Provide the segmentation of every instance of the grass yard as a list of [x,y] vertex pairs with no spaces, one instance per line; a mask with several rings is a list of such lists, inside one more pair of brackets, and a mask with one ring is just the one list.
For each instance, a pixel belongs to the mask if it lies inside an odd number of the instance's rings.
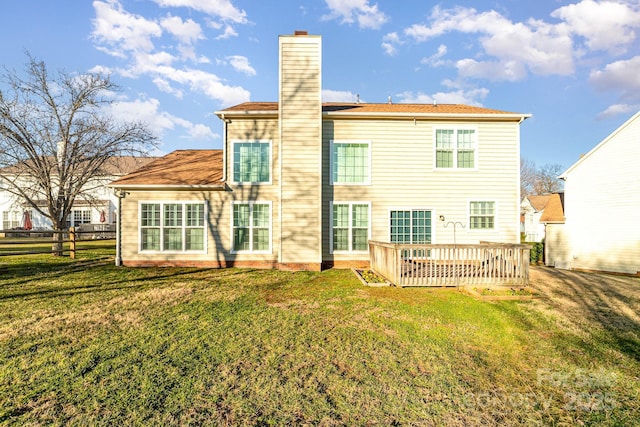
[[[633,425],[640,417],[640,324],[638,319],[640,279],[534,269],[532,285],[542,296],[530,301],[483,302],[451,289],[365,288],[350,270],[331,270],[320,273],[229,269],[217,270],[166,268],[133,269],[113,267],[112,252],[84,251],[77,260],[39,256],[0,259],[0,423],[10,425],[445,425]],[[591,289],[594,280],[603,281],[601,289]],[[609,277],[616,283],[607,289]]]

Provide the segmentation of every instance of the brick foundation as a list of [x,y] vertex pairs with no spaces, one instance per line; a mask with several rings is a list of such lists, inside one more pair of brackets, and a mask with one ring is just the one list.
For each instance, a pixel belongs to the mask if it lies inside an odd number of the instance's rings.
[[340,269],[359,268],[369,268],[369,261],[365,260],[357,261],[326,261],[322,263],[279,263],[275,261],[203,261],[181,260],[124,260],[122,265],[128,267],[180,267],[211,268],[215,269],[222,268],[243,268],[266,269],[277,269],[289,271],[320,271],[332,268]]

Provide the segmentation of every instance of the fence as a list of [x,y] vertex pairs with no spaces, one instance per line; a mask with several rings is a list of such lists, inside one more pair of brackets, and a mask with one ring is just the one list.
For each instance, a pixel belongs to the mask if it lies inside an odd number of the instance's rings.
[[[45,230],[24,230],[20,229],[0,230],[0,234],[5,237],[0,239],[0,256],[11,256],[20,255],[43,254],[47,253],[61,255],[68,252],[71,259],[75,259],[77,251],[93,249],[90,247],[79,247],[78,244],[82,242],[90,242],[98,240],[108,240],[115,239],[115,230],[113,226],[109,224],[85,224],[77,229],[72,227],[65,231]],[[63,248],[59,250],[53,249],[54,240],[53,235],[61,235],[60,243]]]
[[527,284],[529,280],[530,245],[487,243],[475,245],[446,245],[436,244],[412,245],[370,241],[369,246],[371,268],[391,282],[398,286],[437,286]]

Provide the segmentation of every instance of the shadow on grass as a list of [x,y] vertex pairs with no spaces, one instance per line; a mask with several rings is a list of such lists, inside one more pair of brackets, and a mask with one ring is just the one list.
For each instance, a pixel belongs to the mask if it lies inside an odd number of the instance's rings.
[[[36,296],[50,298],[100,291],[139,288],[145,286],[157,286],[160,281],[181,277],[196,275],[211,270],[207,269],[185,268],[140,268],[114,267],[113,262],[113,257],[100,257],[95,259],[79,260],[73,260],[45,263],[32,261],[2,266],[0,277],[0,296],[0,300],[6,300]],[[55,279],[63,279],[67,276],[77,273],[85,273],[89,276],[86,281],[70,280],[63,284],[54,286],[46,282]]]
[[[536,268],[537,279],[534,286],[545,296],[544,304],[550,306],[577,330],[597,336],[597,340],[608,341],[612,347],[640,362],[640,297],[638,293],[640,286],[640,279],[603,274],[586,273],[546,268]],[[571,343],[588,354],[596,354],[605,358],[610,356],[603,353],[605,346],[598,345],[598,341],[590,342],[577,338]]]

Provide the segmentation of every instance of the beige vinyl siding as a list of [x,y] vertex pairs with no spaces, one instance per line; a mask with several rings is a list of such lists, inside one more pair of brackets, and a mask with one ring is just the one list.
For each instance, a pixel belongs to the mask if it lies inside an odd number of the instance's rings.
[[[228,145],[226,154],[227,162],[227,182],[230,190],[220,194],[213,194],[217,198],[216,209],[212,209],[211,216],[214,223],[218,225],[220,236],[217,249],[219,253],[225,253],[224,259],[242,261],[264,260],[277,261],[280,247],[279,218],[279,185],[280,177],[278,165],[279,161],[279,141],[278,118],[267,119],[235,118],[227,126],[227,137]],[[239,253],[232,254],[232,206],[234,202],[271,202],[272,239],[271,244],[272,250],[271,254]],[[233,141],[256,141],[271,141],[271,184],[233,184]]]
[[567,237],[565,224],[547,224],[545,228],[545,263],[546,265],[564,269],[571,269],[573,264],[572,253],[569,239]]
[[[279,243],[274,240],[279,234],[277,212],[274,208],[272,215],[272,234],[275,238],[272,242],[273,251],[269,254],[242,253],[238,254],[231,254],[232,240],[231,233],[232,213],[231,206],[234,200],[243,201],[248,201],[251,195],[244,191],[129,191],[127,197],[122,200],[122,257],[125,263],[131,261],[277,261],[278,255],[277,248]],[[147,253],[139,252],[139,204],[141,202],[158,202],[181,201],[205,202],[206,219],[205,223],[207,243],[207,253],[173,253],[169,252]],[[259,199],[270,201],[266,196]]]
[[640,270],[640,227],[638,219],[640,215],[640,170],[637,163],[640,158],[640,114],[637,115],[618,129],[567,172],[565,186],[565,220],[567,235],[571,242],[573,268],[630,273],[634,274]]
[[[519,124],[515,122],[441,122],[408,118],[404,120],[325,120],[323,142],[325,175],[323,180],[324,198],[323,203],[324,217],[328,218],[329,200],[371,201],[372,240],[389,241],[389,213],[391,209],[428,209],[432,211],[432,243],[453,243],[453,226],[446,228],[437,216],[444,215],[447,221],[460,221],[466,228],[457,227],[456,236],[457,243],[476,243],[483,241],[519,243]],[[331,139],[348,140],[370,140],[372,161],[371,182],[369,186],[330,186],[329,167],[329,145]],[[475,129],[477,133],[476,168],[472,170],[435,170],[434,129],[462,127]],[[469,201],[494,201],[496,206],[495,230],[468,230]],[[324,241],[329,242],[330,224],[326,223]],[[328,244],[324,246],[325,258],[330,257]],[[349,260],[350,255],[339,255]]]
[[321,251],[321,174],[320,169],[321,147],[321,38],[313,36],[280,36],[280,105],[279,109],[281,144],[281,179],[280,183],[281,195],[282,228],[280,262],[285,263],[318,263],[322,262]]

